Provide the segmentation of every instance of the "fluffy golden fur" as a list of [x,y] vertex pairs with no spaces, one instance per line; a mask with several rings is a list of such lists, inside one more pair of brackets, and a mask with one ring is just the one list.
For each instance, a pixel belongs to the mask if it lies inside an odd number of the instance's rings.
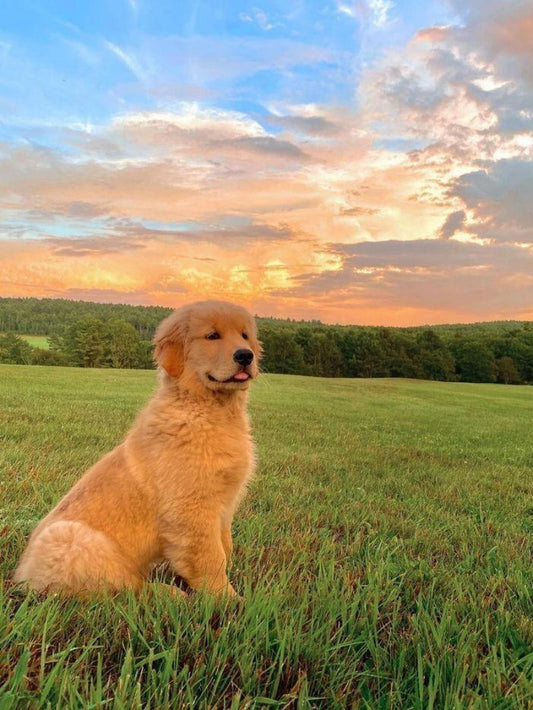
[[139,416],[124,441],[87,471],[59,503],[37,526],[19,563],[13,579],[37,590],[70,594],[127,588],[139,591],[155,563],[166,560],[192,589],[206,588],[209,592],[235,594],[225,572],[232,548],[231,528],[233,516],[254,467],[254,455],[246,407],[249,382],[257,376],[260,350],[253,319],[245,309],[225,302],[207,301],[180,308],[161,323],[155,335],[155,356],[160,366],[160,387]]

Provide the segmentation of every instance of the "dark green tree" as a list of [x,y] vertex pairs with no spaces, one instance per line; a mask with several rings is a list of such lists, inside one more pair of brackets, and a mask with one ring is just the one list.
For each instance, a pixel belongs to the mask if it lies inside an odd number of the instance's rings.
[[350,371],[354,377],[370,378],[373,377],[386,377],[390,376],[390,371],[388,365],[387,358],[382,346],[377,330],[372,328],[366,328],[358,333],[353,345],[353,350],[350,362]]
[[440,336],[431,329],[425,329],[416,335],[416,344],[418,347],[417,360],[419,367],[421,377],[425,379],[447,381],[455,379],[455,361],[452,354]]
[[481,340],[469,340],[463,337],[459,337],[454,339],[451,344],[451,348],[455,358],[456,366],[456,371],[461,381],[472,382],[495,382],[497,373],[496,361],[492,352],[488,345]]
[[129,323],[123,320],[116,319],[106,325],[106,334],[104,354],[105,358],[105,363],[112,368],[138,368],[143,358],[142,343],[140,336],[134,327]]
[[285,374],[305,374],[306,367],[301,346],[296,342],[293,330],[282,327],[277,327],[273,326],[266,329],[260,329],[260,338],[263,344],[263,356],[261,364],[262,370],[266,372],[275,372]]
[[0,337],[0,362],[16,364],[31,364],[32,358],[33,348],[26,340],[12,333],[8,333]]
[[512,358],[508,356],[503,356],[496,361],[497,369],[497,381],[506,384],[521,384],[521,379],[520,374]]
[[334,340],[331,333],[324,328],[313,332],[307,343],[307,348],[304,352],[304,356],[311,373],[315,376],[324,377],[340,377],[342,374],[342,355]]
[[53,349],[46,350],[38,348],[33,348],[31,364],[49,366],[67,366],[71,364],[68,357],[65,354]]
[[90,317],[86,317],[81,320],[76,322],[68,328],[62,341],[61,345],[61,349],[73,364],[80,367],[102,367],[105,363],[106,331],[106,327],[104,323],[98,319]]
[[531,323],[521,325],[523,326],[508,333],[505,338],[505,350],[504,354],[511,357],[519,373],[520,379],[525,382],[533,382],[533,328]]

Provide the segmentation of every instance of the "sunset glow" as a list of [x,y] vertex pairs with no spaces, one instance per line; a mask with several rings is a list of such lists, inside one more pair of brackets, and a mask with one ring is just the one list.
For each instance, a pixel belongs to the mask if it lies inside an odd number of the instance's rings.
[[52,297],[170,306],[210,297],[238,301],[258,314],[344,323],[396,325],[533,318],[533,6],[524,0],[431,0],[427,3],[360,1],[245,3],[130,1],[34,5],[24,0],[6,11],[0,31],[0,295]]

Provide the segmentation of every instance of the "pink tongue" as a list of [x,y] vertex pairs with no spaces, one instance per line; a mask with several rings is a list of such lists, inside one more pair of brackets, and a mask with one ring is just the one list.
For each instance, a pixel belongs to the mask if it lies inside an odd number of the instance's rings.
[[241,373],[237,373],[233,378],[235,380],[244,381],[248,379],[249,379],[249,374],[245,372],[239,372]]

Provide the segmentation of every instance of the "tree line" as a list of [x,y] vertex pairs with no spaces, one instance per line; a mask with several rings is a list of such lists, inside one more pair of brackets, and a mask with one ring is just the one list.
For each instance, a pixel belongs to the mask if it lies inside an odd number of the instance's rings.
[[[496,382],[507,384],[533,383],[533,324],[529,322],[506,322],[465,325],[406,328],[325,325],[319,322],[300,322],[261,318],[258,322],[259,334],[264,350],[262,368],[265,372],[332,377],[402,377],[445,381]],[[135,368],[154,368],[151,342],[156,326],[171,310],[166,308],[78,302],[59,299],[0,299],[0,362],[88,367]],[[20,333],[48,335],[50,350],[35,349],[21,337]]]
[[394,328],[297,325],[289,328],[263,322],[259,327],[264,350],[263,365],[264,371],[332,377],[397,377],[447,381],[486,382],[499,382],[507,384],[533,383],[533,326],[528,323],[506,329],[463,327],[445,330],[441,333],[435,328]]
[[114,320],[107,323],[95,318],[87,317],[69,326],[63,336],[53,335],[48,338],[49,349],[35,347],[22,337],[14,333],[8,333],[0,336],[0,362],[6,363],[108,368],[123,368],[146,369],[154,367],[151,342],[142,339],[132,325],[122,320]]

